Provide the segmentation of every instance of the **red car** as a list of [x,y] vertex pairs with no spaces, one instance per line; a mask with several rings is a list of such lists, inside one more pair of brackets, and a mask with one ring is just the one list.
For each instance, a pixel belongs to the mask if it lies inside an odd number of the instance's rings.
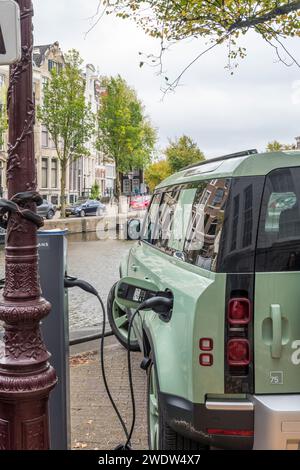
[[149,204],[150,204],[151,196],[146,196],[135,196],[131,198],[130,203],[130,208],[136,210],[142,210],[148,208]]

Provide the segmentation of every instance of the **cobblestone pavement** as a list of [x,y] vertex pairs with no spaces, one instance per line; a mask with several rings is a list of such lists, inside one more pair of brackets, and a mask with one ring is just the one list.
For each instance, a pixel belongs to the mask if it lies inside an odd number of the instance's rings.
[[[71,235],[68,238],[68,273],[87,281],[94,285],[99,292],[105,304],[109,291],[114,283],[119,279],[119,267],[121,259],[129,250],[133,246],[133,242],[122,241],[108,238],[107,240],[98,240],[95,233]],[[69,308],[70,330],[86,327],[93,327],[102,323],[102,314],[100,310],[98,301],[92,296],[78,289],[72,289],[69,293]]]
[[[90,449],[105,450],[112,449],[117,445],[124,442],[124,436],[120,425],[106,393],[101,373],[98,353],[82,353],[84,354],[71,357],[71,411],[72,433],[72,449]],[[132,413],[127,371],[127,354],[123,347],[113,338],[107,338],[105,352],[105,361],[108,381],[113,396],[116,400],[117,404],[130,427]],[[137,412],[136,425],[132,443],[135,449],[147,449],[146,399],[146,373],[139,368],[142,357],[140,353],[132,353],[132,366]]]

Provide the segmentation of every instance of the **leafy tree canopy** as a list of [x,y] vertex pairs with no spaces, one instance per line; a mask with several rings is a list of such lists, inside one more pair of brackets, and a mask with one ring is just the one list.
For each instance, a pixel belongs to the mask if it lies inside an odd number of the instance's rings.
[[291,150],[295,149],[295,145],[287,144],[283,144],[275,140],[273,141],[268,143],[267,148],[267,152],[274,152],[278,151]]
[[169,165],[172,173],[174,173],[191,164],[201,161],[205,160],[205,157],[203,153],[198,147],[196,143],[189,137],[184,135],[174,141],[169,140],[169,145],[164,151]]
[[121,191],[119,177],[119,172],[126,173],[134,169],[142,169],[150,162],[153,152],[156,140],[156,132],[145,114],[144,108],[135,91],[127,85],[126,81],[119,76],[104,79],[102,84],[106,90],[101,99],[101,104],[98,116],[98,125],[99,131],[98,146],[106,155],[114,160],[116,165],[116,195],[119,196]]
[[89,155],[88,144],[95,131],[95,117],[92,112],[90,104],[86,104],[85,95],[85,82],[83,78],[81,67],[82,63],[79,53],[75,50],[71,50],[65,56],[65,63],[63,67],[56,69],[52,69],[51,78],[45,85],[43,92],[43,102],[42,106],[38,108],[38,118],[43,125],[47,128],[54,142],[61,169],[61,215],[64,216],[65,212],[65,199],[66,177],[67,167],[75,160],[84,155]]
[[91,199],[95,199],[99,198],[101,194],[100,193],[100,186],[98,182],[96,180],[91,189]]
[[156,186],[165,179],[172,174],[172,172],[169,164],[166,159],[151,163],[145,171],[145,180],[151,192],[153,192]]
[[38,117],[42,124],[46,126],[55,144],[59,159],[63,161],[66,160],[73,160],[84,154],[88,154],[87,144],[93,133],[95,128],[95,119],[91,109],[90,105],[85,103],[85,83],[83,79],[81,68],[82,61],[77,50],[71,50],[65,56],[65,66],[60,69],[53,68],[51,73],[52,77],[45,85],[43,92],[43,105],[38,110]]

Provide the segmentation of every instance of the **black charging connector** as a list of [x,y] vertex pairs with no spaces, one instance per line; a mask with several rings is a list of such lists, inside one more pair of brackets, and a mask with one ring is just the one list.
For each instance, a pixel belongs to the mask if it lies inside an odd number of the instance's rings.
[[98,296],[98,292],[97,291],[92,285],[85,281],[71,276],[66,275],[64,279],[64,287],[67,288],[71,288],[78,287],[83,290],[93,295]]
[[169,296],[167,292],[157,292],[156,296],[148,299],[139,305],[138,310],[151,310],[155,312],[155,313],[162,314],[162,313],[166,314],[172,310],[173,304],[173,298]]

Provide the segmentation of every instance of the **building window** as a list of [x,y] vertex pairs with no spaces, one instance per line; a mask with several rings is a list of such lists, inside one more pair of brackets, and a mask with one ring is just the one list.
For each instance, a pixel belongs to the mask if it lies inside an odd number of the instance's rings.
[[220,205],[223,199],[225,192],[223,188],[218,188],[215,193],[214,196],[211,206],[216,206]]
[[48,63],[48,69],[50,73],[53,69],[57,69],[57,63],[55,61],[51,60],[49,60]]
[[210,191],[206,190],[203,194],[201,198],[200,203],[202,205],[206,205],[210,197],[211,193]]
[[44,76],[42,78],[42,87],[43,91],[44,89],[48,83],[49,82],[49,78]]
[[57,159],[52,159],[51,162],[51,187],[53,188],[57,188],[58,186],[58,163]]
[[50,72],[54,69],[59,73],[60,73],[63,67],[63,65],[62,63],[58,63],[52,60],[49,60],[48,63],[48,71]]
[[42,188],[47,188],[48,186],[48,158],[42,158]]
[[115,178],[116,174],[115,170],[115,166],[113,165],[106,165],[106,174],[107,178]]
[[131,181],[128,179],[124,179],[123,182],[123,190],[124,194],[130,194],[131,190]]
[[48,148],[49,144],[49,134],[47,129],[43,124],[42,129],[42,147],[47,148]]

